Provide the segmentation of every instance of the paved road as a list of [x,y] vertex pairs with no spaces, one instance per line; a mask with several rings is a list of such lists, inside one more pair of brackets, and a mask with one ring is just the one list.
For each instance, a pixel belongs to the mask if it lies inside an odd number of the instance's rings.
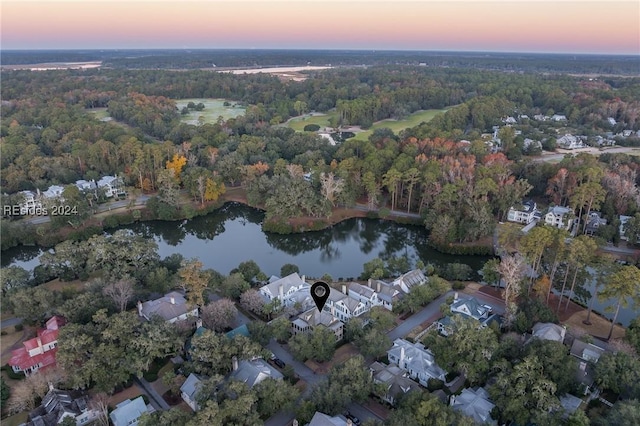
[[134,377],[134,380],[149,397],[149,401],[154,408],[159,411],[164,410],[168,410],[171,408],[168,404],[156,390],[152,387],[150,383],[143,378]]
[[[416,219],[421,219],[421,215],[416,213],[408,213],[404,211],[396,210],[392,210],[394,211],[390,211],[390,216],[401,217],[411,218]],[[363,204],[356,204],[353,208],[360,211],[367,212],[371,211],[376,212],[380,211],[378,210],[380,209],[371,210],[365,205]]]
[[11,318],[3,320],[0,323],[0,329],[4,329],[4,328],[16,325],[22,322],[22,319],[20,318]]
[[436,299],[420,311],[417,312],[407,319],[401,324],[387,333],[392,342],[396,339],[404,337],[414,328],[426,321],[426,320],[435,316],[440,315],[440,305],[445,302],[447,297],[454,294],[454,291],[449,291]]

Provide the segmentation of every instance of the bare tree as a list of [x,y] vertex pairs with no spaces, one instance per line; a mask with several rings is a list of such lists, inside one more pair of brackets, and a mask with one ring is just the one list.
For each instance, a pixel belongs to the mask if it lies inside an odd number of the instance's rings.
[[214,302],[212,302],[202,308],[202,318],[206,326],[217,331],[222,331],[228,328],[230,328],[233,323],[237,313],[237,309],[234,303],[231,299],[224,298]]
[[242,294],[240,298],[240,304],[243,309],[256,313],[261,314],[263,310],[264,305],[264,301],[262,297],[257,290],[253,289],[249,289]]
[[64,372],[59,368],[47,368],[47,369],[31,375],[25,379],[16,383],[11,392],[11,396],[7,403],[6,411],[12,414],[33,410],[36,406],[36,402],[46,395],[51,386],[55,387],[62,383],[65,379]]
[[336,178],[333,173],[321,173],[320,177],[321,189],[322,196],[324,196],[331,204],[333,207],[335,204],[335,199],[337,195],[341,192],[344,186],[344,182],[342,179]]
[[520,288],[525,266],[524,259],[518,255],[505,255],[502,258],[500,263],[497,268],[504,282],[505,286],[503,293],[505,302],[505,324],[508,328],[515,318],[517,311],[517,307],[515,300],[520,292]]
[[121,313],[125,310],[128,302],[134,295],[133,285],[133,281],[129,278],[126,278],[113,282],[106,286],[103,291],[106,296],[110,297],[119,308]]
[[109,426],[109,417],[108,413],[109,409],[109,396],[105,393],[100,392],[94,395],[89,404],[90,408],[98,412],[99,413],[96,421],[99,426]]

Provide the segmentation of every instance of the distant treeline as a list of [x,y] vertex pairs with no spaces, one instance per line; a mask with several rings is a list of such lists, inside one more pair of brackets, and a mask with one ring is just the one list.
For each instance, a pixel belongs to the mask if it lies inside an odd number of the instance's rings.
[[104,66],[113,68],[158,69],[192,69],[218,67],[238,67],[324,65],[341,66],[407,64],[451,68],[465,68],[521,72],[532,72],[637,75],[640,61],[637,56],[512,53],[464,52],[396,51],[356,50],[118,50],[26,51],[12,50],[0,52],[1,63],[5,65],[18,65],[51,62],[76,62],[102,60]]

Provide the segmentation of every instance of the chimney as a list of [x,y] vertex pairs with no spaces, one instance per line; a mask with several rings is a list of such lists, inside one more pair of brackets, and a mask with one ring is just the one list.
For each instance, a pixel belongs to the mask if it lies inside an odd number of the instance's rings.
[[279,297],[282,302],[284,302],[284,288],[283,284],[280,284],[279,287]]
[[297,420],[298,419],[294,419],[292,423],[292,426],[299,426],[299,424]]
[[347,287],[346,284],[342,284],[342,293],[346,295],[348,295]]
[[201,328],[203,325],[202,319],[198,318],[196,321],[196,329]]
[[377,290],[376,290],[379,294],[381,291],[381,283],[378,279],[377,283],[377,287],[376,285]]
[[331,307],[331,315],[335,317],[335,305],[332,304]]
[[238,360],[237,356],[233,356],[232,359],[232,371],[234,371],[238,370]]
[[367,284],[369,288],[373,288],[372,280],[373,279],[369,278]]
[[55,389],[53,384],[52,382],[48,382],[48,385],[49,391],[53,391]]
[[301,276],[301,281],[304,283],[306,283],[306,276],[304,275]]
[[400,357],[399,362],[399,366],[402,368],[404,368],[403,365],[405,358],[405,351],[404,347],[401,347]]
[[173,305],[177,304],[175,302],[175,298],[174,296],[170,296],[170,303]]
[[454,295],[454,300],[458,300],[458,292],[455,292]]
[[138,314],[139,316],[143,316],[142,309],[143,308],[142,303],[143,302],[139,301],[137,303]]

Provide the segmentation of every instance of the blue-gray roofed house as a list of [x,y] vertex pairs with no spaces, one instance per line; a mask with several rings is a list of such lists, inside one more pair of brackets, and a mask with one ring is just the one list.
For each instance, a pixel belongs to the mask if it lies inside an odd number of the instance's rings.
[[146,412],[153,412],[154,410],[146,405],[142,397],[141,396],[132,400],[128,399],[116,405],[116,407],[109,415],[114,426],[134,426],[138,424],[138,420],[141,415]]
[[195,374],[191,373],[183,384],[180,388],[181,394],[182,399],[186,402],[193,411],[198,411],[199,406],[196,400],[196,396],[199,389],[201,383],[201,379]]

